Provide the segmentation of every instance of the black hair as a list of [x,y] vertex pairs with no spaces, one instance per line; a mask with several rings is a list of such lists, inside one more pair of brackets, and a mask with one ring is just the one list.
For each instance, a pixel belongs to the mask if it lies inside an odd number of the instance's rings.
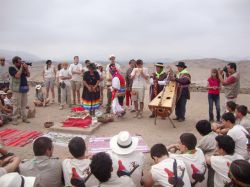
[[180,140],[182,144],[186,146],[188,150],[192,150],[195,149],[197,142],[197,140],[194,134],[190,133],[184,133],[180,136]]
[[204,136],[210,133],[211,131],[212,133],[211,127],[211,123],[207,120],[201,120],[196,123],[196,128],[199,133],[203,136]]
[[72,155],[76,158],[78,158],[84,156],[86,150],[86,146],[84,141],[83,138],[79,137],[75,137],[71,139],[68,145],[69,150]]
[[228,101],[226,104],[226,106],[232,110],[232,111],[236,111],[235,110],[237,106],[237,104],[233,101]]
[[137,65],[142,64],[143,64],[143,61],[140,59],[139,58],[136,62]]
[[238,106],[237,107],[237,112],[241,113],[243,116],[246,116],[248,111],[248,108],[244,105],[240,105]]
[[110,179],[112,170],[113,170],[112,165],[112,161],[110,157],[107,153],[103,152],[102,152],[95,154],[92,158],[92,160],[90,164],[90,168],[93,175],[101,182],[105,182],[109,180]]
[[58,71],[62,69],[62,64],[60,62],[57,66]]
[[18,60],[23,60],[18,56],[16,56],[12,58],[12,63],[14,64],[18,62]]
[[156,144],[152,146],[150,152],[152,160],[154,156],[155,157],[161,158],[163,156],[167,155],[167,156],[169,155],[166,147],[164,144],[159,143],[157,144]]
[[33,151],[35,156],[43,156],[45,155],[47,150],[51,150],[53,145],[52,144],[52,140],[50,138],[46,137],[40,137],[36,139],[33,144]]
[[250,163],[248,161],[244,160],[234,160],[230,165],[230,172],[233,176],[233,179],[232,176],[230,177],[235,185],[237,185],[242,186],[238,182],[246,184],[245,186],[250,186],[250,176],[249,178],[250,170]]
[[133,60],[132,58],[129,62],[130,65],[132,62],[135,62],[134,58]]
[[228,63],[227,65],[231,68],[235,70],[236,71],[237,70],[237,66],[236,63]]
[[233,113],[229,112],[225,113],[224,113],[221,118],[226,121],[230,121],[233,125],[234,124],[236,119]]
[[46,68],[48,71],[48,64],[52,64],[52,61],[51,60],[47,60],[46,63],[47,67]]
[[89,69],[96,70],[96,65],[94,63],[90,63],[88,66]]
[[218,147],[219,148],[223,149],[228,155],[233,155],[235,150],[235,141],[232,139],[233,138],[227,135],[219,135],[214,139],[217,141]]
[[85,64],[90,63],[90,60],[85,60]]

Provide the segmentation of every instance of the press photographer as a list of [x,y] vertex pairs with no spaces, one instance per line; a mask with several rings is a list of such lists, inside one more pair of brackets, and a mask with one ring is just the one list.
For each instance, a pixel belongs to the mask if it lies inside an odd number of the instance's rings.
[[28,69],[29,64],[25,63],[20,57],[16,56],[12,59],[13,66],[9,66],[9,73],[11,77],[11,81],[10,88],[12,90],[13,94],[13,124],[16,125],[18,124],[17,117],[17,116],[21,116],[23,122],[28,123],[26,111],[27,102],[27,94],[29,90],[28,82],[26,78],[30,76],[29,67]]

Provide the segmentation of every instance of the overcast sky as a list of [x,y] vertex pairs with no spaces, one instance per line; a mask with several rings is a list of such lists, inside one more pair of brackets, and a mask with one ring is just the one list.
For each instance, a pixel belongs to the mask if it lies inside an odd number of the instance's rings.
[[72,55],[78,55],[83,59],[106,60],[109,54],[115,54],[118,59],[125,60],[132,58],[141,58],[145,60],[151,60],[164,58],[173,59],[215,57],[224,59],[237,58],[241,59],[250,58],[250,0],[0,0],[0,49],[12,50],[30,52],[44,59],[48,58],[53,59],[72,59]]

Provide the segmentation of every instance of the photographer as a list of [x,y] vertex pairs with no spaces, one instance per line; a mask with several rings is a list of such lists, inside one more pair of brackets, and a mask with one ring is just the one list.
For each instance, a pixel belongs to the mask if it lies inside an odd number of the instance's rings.
[[11,82],[10,89],[12,90],[13,94],[13,124],[16,125],[18,124],[17,120],[17,116],[20,115],[22,119],[23,122],[28,123],[26,111],[27,101],[27,93],[29,90],[28,82],[26,78],[30,76],[29,68],[28,70],[28,64],[25,63],[20,57],[16,56],[12,59],[13,66],[9,66],[9,73],[11,77]]
[[236,104],[236,100],[239,93],[240,87],[240,76],[238,72],[237,71],[237,67],[235,63],[230,63],[225,67],[227,67],[227,71],[228,75],[224,80],[223,75],[223,71],[220,71],[219,76],[220,81],[223,86],[224,86],[225,98],[225,103],[227,103],[229,101],[234,101]]

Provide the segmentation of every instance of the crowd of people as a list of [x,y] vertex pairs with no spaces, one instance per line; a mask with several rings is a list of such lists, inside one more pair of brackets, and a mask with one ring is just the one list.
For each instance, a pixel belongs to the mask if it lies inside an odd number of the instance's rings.
[[[138,138],[133,136],[127,131],[122,131],[110,140],[110,151],[102,152],[92,155],[87,155],[87,149],[84,140],[79,137],[72,138],[67,146],[72,157],[63,160],[53,157],[53,141],[46,137],[38,137],[33,144],[34,158],[21,161],[19,157],[10,152],[0,143],[0,185],[5,187],[28,186],[59,187],[63,185],[77,187],[92,186],[135,187],[142,186],[149,187],[154,186],[219,187],[224,186],[241,187],[250,186],[250,121],[247,116],[249,112],[247,106],[236,103],[240,85],[240,77],[235,63],[229,63],[223,70],[211,69],[211,75],[208,79],[208,120],[199,120],[195,126],[197,131],[202,137],[199,141],[193,133],[182,133],[177,144],[167,145],[162,142],[151,146],[150,155],[153,163],[149,171],[144,170],[145,160],[143,153],[137,150]],[[175,113],[177,122],[185,122],[186,104],[190,96],[191,76],[184,61],[178,62],[176,74],[172,69],[165,70],[163,63],[155,63],[155,72],[151,76],[141,60],[130,60],[129,68],[123,77],[120,66],[116,61],[115,55],[111,55],[105,72],[102,65],[96,64],[86,60],[84,68],[79,62],[79,57],[75,55],[73,64],[62,63],[56,68],[49,59],[43,70],[44,85],[36,85],[34,105],[38,106],[45,106],[55,102],[54,85],[58,86],[58,101],[60,109],[77,104],[82,105],[93,116],[103,103],[103,95],[104,85],[107,89],[107,98],[106,113],[112,112],[119,117],[125,115],[124,99],[126,98],[125,107],[135,112],[134,118],[143,119],[144,102],[147,84],[150,84],[150,100],[154,99],[170,81],[175,81],[177,86],[177,95]],[[0,92],[1,100],[0,104],[1,116],[17,124],[18,117],[28,124],[27,111],[27,93],[29,89],[27,79],[30,75],[28,66],[19,56],[12,59],[13,65],[8,68],[1,68]],[[220,101],[220,93],[222,85],[224,87],[225,101],[221,110]],[[216,110],[216,121],[213,112],[214,102]],[[1,66],[4,66],[4,58],[0,58]],[[156,113],[152,112],[150,118],[155,117]],[[80,94],[80,87],[83,87],[82,96]],[[50,91],[53,99],[48,99]]]

